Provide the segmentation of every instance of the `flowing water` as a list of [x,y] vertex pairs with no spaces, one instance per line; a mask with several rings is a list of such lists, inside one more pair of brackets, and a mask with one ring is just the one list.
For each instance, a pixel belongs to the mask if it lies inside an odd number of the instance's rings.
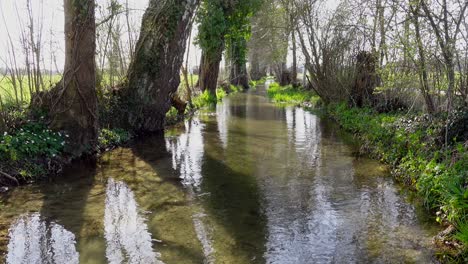
[[48,183],[17,188],[3,196],[0,203],[0,262],[15,263],[229,263],[428,263],[432,262],[431,238],[437,231],[431,220],[418,206],[414,205],[388,175],[388,170],[376,161],[356,156],[356,142],[334,124],[300,108],[275,106],[266,99],[262,87],[257,91],[230,96],[217,106],[215,113],[201,113],[181,127],[167,131],[166,136],[149,138],[129,148],[119,148],[104,155],[96,167],[78,165],[61,178]]

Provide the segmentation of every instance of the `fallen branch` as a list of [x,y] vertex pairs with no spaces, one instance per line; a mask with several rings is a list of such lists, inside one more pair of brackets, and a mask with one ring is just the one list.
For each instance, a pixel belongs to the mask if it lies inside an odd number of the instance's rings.
[[6,178],[10,180],[15,182],[18,187],[19,185],[19,181],[17,179],[2,171],[0,171],[0,175],[2,175]]

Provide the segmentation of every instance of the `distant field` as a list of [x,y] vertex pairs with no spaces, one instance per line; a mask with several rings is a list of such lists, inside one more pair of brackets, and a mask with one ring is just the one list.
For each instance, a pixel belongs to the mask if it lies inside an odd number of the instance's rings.
[[[23,76],[23,86],[22,84],[23,89],[21,92],[20,87],[20,83],[17,79],[16,83],[18,88],[17,94],[15,92],[13,83],[9,77],[10,76],[4,76],[0,75],[0,94],[3,104],[12,104],[16,103],[16,96],[20,102],[21,100],[25,103],[29,103],[31,96],[29,88],[29,84],[27,76]],[[56,83],[60,81],[62,75],[44,75],[43,80],[45,88],[48,89]]]
[[[0,75],[0,97],[3,104],[8,105],[16,103],[16,95],[13,84],[9,76],[4,76]],[[29,88],[29,83],[26,76],[23,76],[23,91],[21,92],[19,88],[19,81],[16,82],[18,89],[17,93],[18,101],[22,100],[23,104],[29,104],[31,96]],[[59,74],[50,76],[45,74],[43,77],[45,89],[48,89],[61,80],[61,75]],[[181,82],[179,88],[179,93],[184,96],[186,92],[185,80],[182,74],[181,77]],[[193,86],[197,83],[198,79],[198,75],[189,75],[189,85]],[[104,75],[103,82],[103,86],[109,83],[109,77]]]
[[[192,87],[195,86],[199,78],[199,76],[195,74],[191,75],[189,73],[188,78],[189,85]],[[184,88],[186,88],[186,84],[185,79],[183,75],[181,75],[181,82],[179,88],[179,89]]]

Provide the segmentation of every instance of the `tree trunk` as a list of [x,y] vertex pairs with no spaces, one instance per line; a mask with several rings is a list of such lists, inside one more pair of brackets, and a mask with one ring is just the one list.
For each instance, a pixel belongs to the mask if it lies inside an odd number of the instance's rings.
[[241,86],[245,89],[249,89],[249,82],[247,73],[246,60],[246,55],[247,43],[244,38],[239,38],[231,41],[232,49],[230,56],[231,63],[230,78],[230,83],[237,86]]
[[129,67],[127,86],[121,91],[122,113],[124,118],[122,126],[131,128],[136,132],[153,132],[162,131],[164,127],[165,115],[170,108],[172,95],[176,92],[180,82],[180,71],[184,56],[187,40],[191,27],[191,22],[198,0],[150,0],[149,5],[143,17],[140,36],[137,43],[133,61]]
[[258,55],[256,51],[253,51],[250,57],[250,75],[252,79],[256,81],[261,79],[264,76],[260,76],[261,74],[260,69],[260,65]]
[[232,63],[230,74],[230,83],[233,85],[237,86],[241,86],[245,89],[249,89],[250,88],[247,74],[247,70],[245,62],[243,63],[237,60]]
[[425,53],[420,32],[420,27],[418,15],[419,13],[419,6],[414,7],[413,5],[409,5],[412,13],[412,21],[415,28],[415,33],[418,50],[419,58],[419,62],[418,66],[421,85],[420,89],[425,101],[425,103],[428,113],[433,114],[435,111],[435,107],[432,98],[430,94],[430,87],[428,81],[428,75],[427,70]]
[[358,107],[371,106],[373,99],[373,92],[377,84],[377,80],[376,67],[377,61],[375,53],[370,53],[365,51],[361,51],[357,56],[356,66],[356,70],[355,83],[351,91],[351,105]]
[[199,85],[201,90],[203,91],[207,90],[212,95],[216,96],[217,81],[219,75],[220,65],[222,58],[222,52],[224,48],[220,47],[214,55],[208,56],[204,50],[202,54],[202,59],[200,67]]
[[292,46],[292,65],[291,76],[292,82],[295,86],[297,83],[297,53],[296,49],[297,49],[296,41],[295,30],[291,30]]
[[94,0],[64,0],[65,24],[65,63],[64,74],[61,82],[48,94],[50,99],[48,107],[50,111],[51,123],[51,128],[57,130],[65,130],[70,136],[70,140],[67,144],[67,151],[75,156],[79,156],[88,151],[92,150],[97,145],[98,129],[97,104],[97,97],[95,87],[95,80],[96,76],[95,67],[95,52],[96,48],[95,37],[96,26],[95,25],[95,4]]

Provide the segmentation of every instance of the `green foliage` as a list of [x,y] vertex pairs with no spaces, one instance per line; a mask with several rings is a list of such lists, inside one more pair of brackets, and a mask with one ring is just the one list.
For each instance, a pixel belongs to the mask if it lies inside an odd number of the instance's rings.
[[0,136],[0,159],[16,161],[23,159],[41,157],[45,157],[49,158],[54,157],[64,150],[63,149],[65,142],[65,138],[69,136],[58,132],[54,132],[48,129],[46,125],[42,123],[31,122],[23,126],[12,134],[8,134],[7,132]]
[[[2,103],[7,106],[12,105],[16,105],[17,103],[21,106],[29,103],[31,96],[29,86],[33,87],[33,83],[30,84],[27,76],[25,75],[18,76],[14,83],[10,77],[6,75],[0,75],[0,98],[2,99]],[[43,80],[44,84],[44,89],[48,89],[53,86],[61,80],[61,75],[42,75]],[[16,96],[18,96],[18,102],[16,102]],[[17,91],[15,93],[15,86],[17,87]],[[23,89],[19,88],[22,84]]]
[[230,85],[229,87],[230,93],[235,93],[240,92],[244,89],[240,86]]
[[[217,95],[216,97],[212,95],[209,91],[205,90],[204,92],[197,96],[193,98],[193,105],[197,108],[210,107],[216,105],[216,104],[218,100]],[[222,94],[223,98],[225,94],[223,90]],[[217,93],[218,95],[218,90],[222,90],[221,89],[217,89]]]
[[120,145],[129,141],[131,137],[129,132],[125,130],[121,129],[102,129],[100,132],[98,139],[100,148],[106,148]]
[[[206,91],[197,96],[193,98],[193,105],[197,108],[211,107],[215,106],[217,102],[222,100],[223,98],[227,96],[227,94],[223,89],[219,88],[216,91],[216,97],[211,94],[210,92]],[[233,91],[237,91],[239,89],[236,87],[231,85],[231,89],[233,89]]]
[[207,0],[202,2],[196,18],[199,25],[198,30],[197,43],[207,56],[215,56],[220,48],[224,47],[224,37],[226,33],[229,26],[228,25],[226,10],[222,0]]
[[206,56],[216,56],[226,45],[226,49],[230,54],[231,50],[235,50],[235,58],[242,60],[241,63],[245,62],[246,58],[247,48],[246,42],[250,36],[251,32],[250,19],[261,4],[261,0],[240,0],[236,1],[214,0],[204,0],[198,12],[197,21],[199,25],[198,30],[197,43],[205,53]]
[[251,80],[249,81],[249,85],[253,87],[260,85],[264,85],[266,81],[267,77],[263,77],[259,80]]
[[468,222],[461,222],[457,225],[458,227],[458,231],[454,236],[454,238],[458,240],[463,243],[463,244],[468,245]]
[[287,103],[298,104],[302,103],[309,102],[315,105],[319,101],[319,97],[314,94],[313,92],[305,90],[299,88],[295,88],[291,85],[282,87],[277,83],[271,83],[267,91],[268,96],[276,102],[279,103]]
[[[216,97],[218,101],[222,100],[225,96],[226,97],[227,94],[223,89],[219,88],[217,89],[216,90]],[[235,87],[234,89],[238,87],[234,86],[231,85],[231,87]]]

